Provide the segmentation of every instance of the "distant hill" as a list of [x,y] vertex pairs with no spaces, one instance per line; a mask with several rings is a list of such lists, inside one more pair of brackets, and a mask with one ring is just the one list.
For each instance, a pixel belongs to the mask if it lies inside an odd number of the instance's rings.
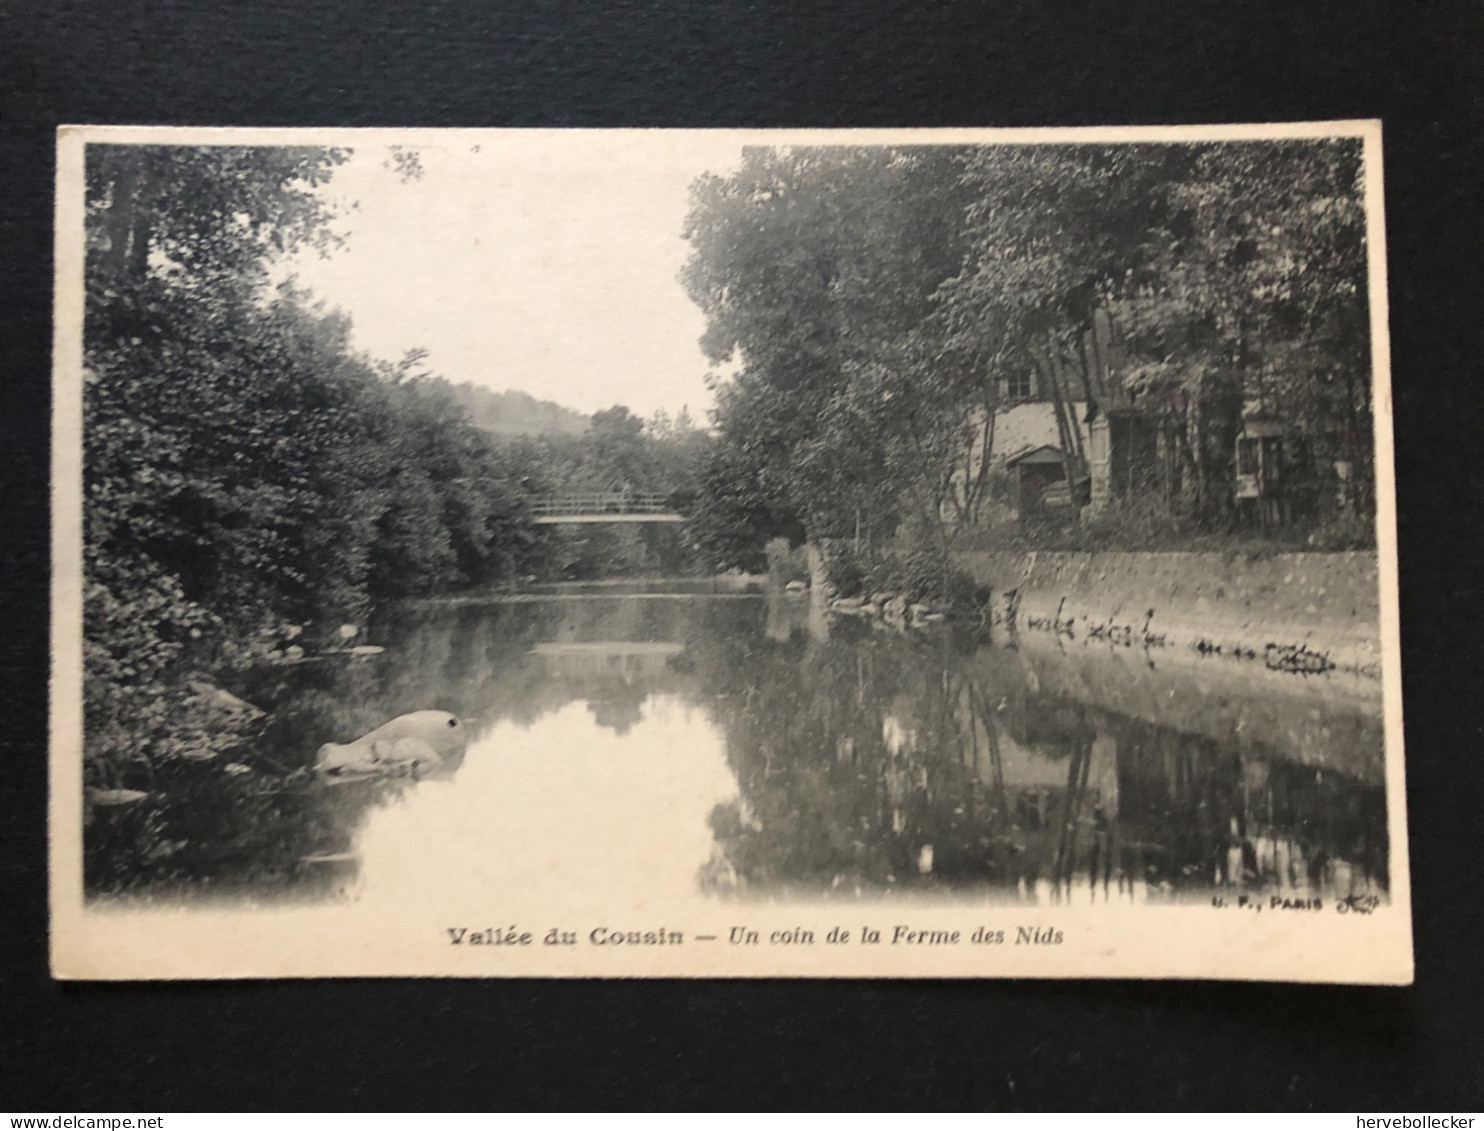
[[512,390],[501,393],[465,382],[449,385],[454,398],[468,413],[474,424],[496,435],[580,434],[588,429],[589,416],[550,401],[536,399],[525,392]]

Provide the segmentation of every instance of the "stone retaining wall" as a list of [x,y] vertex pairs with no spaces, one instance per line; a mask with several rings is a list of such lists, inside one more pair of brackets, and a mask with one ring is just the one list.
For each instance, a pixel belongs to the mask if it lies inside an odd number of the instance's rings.
[[1211,553],[1025,553],[959,552],[954,562],[992,590],[994,620],[1022,632],[1045,632],[1077,640],[1105,640],[1116,646],[1256,663],[1275,671],[1308,674],[1341,671],[1379,679],[1381,662],[1378,561],[1375,552],[1311,553],[1252,556]]

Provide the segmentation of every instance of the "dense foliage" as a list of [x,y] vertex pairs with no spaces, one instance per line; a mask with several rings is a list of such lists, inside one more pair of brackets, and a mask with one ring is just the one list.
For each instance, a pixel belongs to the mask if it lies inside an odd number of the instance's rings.
[[536,447],[507,444],[472,423],[448,384],[421,370],[417,352],[392,365],[353,352],[346,318],[323,312],[290,286],[268,286],[274,257],[305,245],[334,249],[333,220],[317,191],[345,155],[325,149],[93,146],[88,153],[87,317],[85,338],[86,726],[89,785],[114,789],[146,782],[163,760],[212,757],[242,738],[229,726],[203,726],[193,703],[209,675],[286,647],[321,647],[345,624],[362,625],[374,601],[561,572],[570,554],[562,535],[531,525],[528,502],[532,492],[576,475],[594,483],[629,475],[651,488],[653,453],[687,444],[686,437],[652,434],[620,408],[596,417],[578,471],[576,438],[544,459]]
[[[699,179],[685,233],[694,250],[681,281],[709,319],[704,349],[737,369],[718,385],[714,437],[686,418],[642,420],[620,405],[579,422],[564,409],[456,388],[423,368],[420,351],[393,363],[356,354],[347,320],[270,277],[280,255],[307,247],[331,254],[340,239],[321,191],[346,154],[324,148],[93,146],[88,150],[85,366],[87,723],[90,785],[117,788],[162,757],[211,756],[232,734],[203,728],[180,708],[196,675],[247,662],[292,638],[313,648],[381,600],[497,583],[763,565],[769,539],[835,538],[869,546],[895,534],[920,552],[973,525],[992,490],[995,424],[1028,369],[1052,392],[1068,461],[1085,459],[1070,403],[1096,414],[1098,379],[1116,368],[1119,388],[1158,429],[1170,467],[1158,490],[1138,498],[1142,528],[1196,537],[1230,523],[1234,433],[1254,400],[1306,438],[1317,466],[1347,468],[1347,506],[1364,518],[1372,501],[1364,226],[1358,144],[1339,140],[1189,145],[748,149],[734,173]],[[687,526],[534,526],[533,498],[594,491],[658,492],[694,517]],[[1117,341],[1118,366],[1100,354]]]
[[529,499],[538,494],[629,488],[691,497],[703,435],[688,419],[640,421],[621,406],[596,414],[576,436],[567,410],[536,412],[556,433],[511,441],[489,430],[493,396],[475,397],[484,428],[469,419],[470,394],[423,370],[419,350],[394,365],[355,354],[347,319],[317,310],[306,294],[267,284],[275,257],[308,244],[330,252],[337,243],[332,217],[316,192],[346,155],[325,149],[93,146],[88,153],[87,321],[85,346],[86,722],[89,784],[118,789],[176,757],[210,757],[241,739],[229,726],[204,727],[189,705],[204,673],[250,662],[291,641],[313,648],[349,624],[361,624],[374,601],[532,577],[579,578],[614,572],[686,568],[689,549],[674,529],[537,528],[530,522]]
[[1235,435],[1253,404],[1303,438],[1328,500],[1367,522],[1373,495],[1364,225],[1359,142],[1303,141],[1190,144],[752,149],[733,173],[696,182],[686,234],[694,249],[683,282],[709,320],[705,348],[737,371],[718,387],[717,443],[702,481],[721,557],[755,531],[780,532],[791,523],[815,536],[888,536],[907,520],[913,537],[940,541],[983,520],[981,505],[993,488],[995,421],[1016,402],[1022,375],[1034,372],[1054,410],[1070,482],[1086,471],[1083,435],[1111,381],[1157,436],[1165,465],[1154,491],[1166,524],[1206,533],[1232,523]]

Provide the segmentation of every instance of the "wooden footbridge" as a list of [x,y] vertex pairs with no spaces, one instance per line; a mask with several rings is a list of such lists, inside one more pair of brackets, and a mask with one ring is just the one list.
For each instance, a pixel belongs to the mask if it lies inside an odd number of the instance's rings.
[[535,524],[631,523],[680,523],[685,517],[675,510],[669,497],[663,494],[621,491],[578,493],[565,495],[536,497],[530,504]]

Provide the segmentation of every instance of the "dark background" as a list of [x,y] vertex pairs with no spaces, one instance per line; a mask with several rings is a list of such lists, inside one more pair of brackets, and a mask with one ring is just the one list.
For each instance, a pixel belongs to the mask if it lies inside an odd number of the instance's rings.
[[[842,3],[434,1],[398,6],[368,3],[10,0],[0,12],[0,548],[5,629],[0,638],[0,1103],[14,1110],[199,1110],[284,1108],[731,1107],[1462,1109],[1484,1107],[1480,863],[1484,806],[1478,664],[1481,658],[1481,239],[1484,187],[1484,4],[1201,0],[1197,3]],[[1384,121],[1417,985],[1406,989],[1176,983],[544,982],[370,981],[224,984],[62,985],[47,978],[44,846],[47,514],[53,129],[60,122],[367,126],[1005,126],[1229,122],[1381,117]]]

